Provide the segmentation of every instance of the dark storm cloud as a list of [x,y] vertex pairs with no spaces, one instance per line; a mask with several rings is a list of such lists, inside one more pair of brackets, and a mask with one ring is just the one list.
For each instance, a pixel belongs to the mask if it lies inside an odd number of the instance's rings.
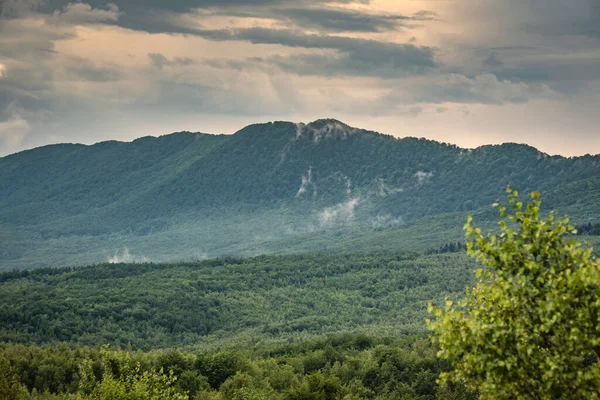
[[596,58],[584,59],[579,60],[571,59],[541,61],[537,63],[524,63],[521,65],[513,67],[503,67],[494,71],[495,75],[502,79],[506,79],[515,81],[534,82],[545,82],[551,85],[560,82],[578,82],[585,81],[600,80],[600,53]]
[[432,20],[436,15],[432,13],[420,12],[412,16],[396,15],[371,14],[348,10],[325,8],[284,8],[275,13],[292,20],[295,24],[301,27],[317,29],[326,32],[346,32],[350,31],[359,32],[380,32],[396,30],[403,26],[409,26],[418,21],[423,21]]
[[[381,32],[394,30],[434,19],[437,15],[431,11],[420,11],[412,15],[370,14],[357,11],[329,8],[332,3],[367,3],[371,0],[340,0],[336,1],[312,0],[192,0],[175,1],[155,0],[119,0],[114,3],[103,0],[88,0],[84,3],[74,3],[70,0],[26,0],[30,9],[40,9],[58,18],[68,16],[82,21],[93,13],[99,14],[93,17],[102,23],[114,23],[126,28],[151,33],[167,33],[197,36],[216,41],[245,41],[255,44],[277,44],[290,47],[336,50],[344,54],[338,57],[318,57],[314,59],[329,75],[338,71],[347,71],[353,75],[371,75],[375,69],[386,71],[384,75],[389,76],[391,71],[420,71],[437,66],[432,48],[343,37],[322,35],[308,35],[299,31],[256,28],[232,30],[209,30],[187,26],[178,18],[178,14],[190,12],[194,9],[203,9],[210,15],[255,17],[268,17],[291,22],[299,27],[315,29],[320,32],[339,32],[343,31],[366,32]],[[312,75],[315,71],[307,62],[311,61],[309,56],[302,59],[277,59],[272,61],[282,68],[302,74]],[[186,60],[169,60],[156,54],[149,57],[154,66],[161,68],[167,65],[184,64]],[[13,3],[20,0],[5,0]],[[109,13],[110,19],[102,13]],[[74,11],[80,11],[80,17]],[[329,7],[322,7],[325,2]],[[105,19],[100,21],[101,14]]]
[[[185,0],[181,1],[155,0],[118,0],[114,2],[122,13],[117,24],[125,28],[153,33],[196,34],[195,30],[175,22],[177,16],[198,9],[220,15],[243,17],[275,18],[288,20],[302,27],[312,27],[327,32],[353,31],[360,32],[379,32],[398,29],[398,26],[430,20],[434,17],[434,12],[422,11],[411,16],[379,15],[328,8],[323,8],[323,4],[337,4],[351,3],[368,4],[371,0],[336,0],[332,1],[320,0]],[[41,7],[35,6],[48,14],[66,8],[74,0],[47,0]],[[112,2],[103,0],[85,0],[93,8],[104,8]],[[42,0],[21,0],[36,3]],[[13,2],[20,0],[6,0]],[[11,8],[24,8],[15,6]]]
[[[485,71],[495,74],[499,79],[530,83],[544,83],[561,92],[570,92],[575,89],[581,88],[580,82],[600,80],[600,46],[596,49],[571,49],[558,47],[552,52],[539,48],[522,46],[524,47],[515,47],[495,48],[483,59],[482,64]],[[574,86],[569,89],[569,85]]]
[[300,75],[340,76],[376,76],[385,78],[400,77],[409,74],[422,74],[439,66],[435,58],[435,49],[428,47],[418,47],[412,44],[404,44],[381,42],[372,40],[334,36],[305,34],[297,31],[258,28],[247,28],[249,29],[198,31],[198,35],[210,40],[222,41],[231,40],[247,41],[256,44],[275,44],[292,47],[335,50],[336,54],[310,54],[286,56],[274,56],[266,58],[255,57],[242,63],[236,61],[212,62],[211,66],[239,69],[259,65],[273,65],[285,71]]
[[[327,3],[357,3],[368,4],[371,0],[336,0],[332,1],[322,0],[116,0],[112,2],[117,4],[119,8],[126,13],[152,10],[160,12],[179,13],[185,13],[195,9],[231,9],[234,11],[239,8],[250,7],[254,8],[259,7],[264,7],[298,5],[317,5]],[[73,2],[73,0],[46,0],[41,8],[44,12],[53,12],[54,10],[61,9],[68,4]],[[112,1],[100,0],[86,0],[85,2],[96,8],[102,8]],[[25,2],[39,2],[39,0],[6,0],[14,2],[20,1]]]
[[[312,34],[306,34],[298,31],[261,28],[248,28],[233,30],[197,30],[196,34],[209,40],[222,41],[245,41],[255,44],[274,44],[297,48],[318,49],[327,49],[336,50],[346,55],[346,60],[362,65],[362,68],[368,69],[369,67],[387,65],[397,69],[426,68],[435,68],[438,64],[435,59],[434,49],[430,47],[418,47],[411,44],[402,44],[355,38]],[[319,60],[315,57],[312,61]],[[303,61],[299,59],[295,61]]]
[[[115,2],[123,11],[152,10],[163,11],[177,13],[185,13],[196,8],[216,8],[248,6],[256,6],[275,5],[289,2],[278,0],[175,0],[120,0]],[[66,5],[73,2],[72,0],[47,0],[43,8],[44,11],[49,12],[62,8]],[[104,0],[86,0],[86,2],[96,8],[104,7],[108,2]]]

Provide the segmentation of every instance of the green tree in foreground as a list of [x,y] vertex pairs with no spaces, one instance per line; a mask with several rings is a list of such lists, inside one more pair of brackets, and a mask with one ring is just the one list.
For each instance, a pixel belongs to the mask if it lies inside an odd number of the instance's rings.
[[88,360],[84,362],[80,368],[81,379],[79,384],[81,393],[78,394],[77,399],[86,400],[187,400],[188,396],[177,392],[174,385],[176,379],[172,372],[168,375],[164,374],[162,370],[143,371],[139,362],[133,361],[130,353],[121,351],[108,351],[105,347],[101,350],[102,362],[102,380],[97,380],[92,366],[92,362]]
[[600,370],[598,362],[600,354],[600,265],[591,254],[591,249],[585,250],[569,236],[574,233],[574,228],[568,224],[568,218],[556,219],[552,214],[545,219],[540,216],[540,193],[531,193],[532,202],[525,206],[517,199],[518,193],[508,188],[508,199],[512,212],[499,205],[501,234],[483,236],[479,228],[472,227],[470,216],[465,226],[468,242],[468,253],[478,259],[486,268],[476,271],[479,282],[472,290],[467,289],[466,298],[455,304],[448,300],[444,309],[428,307],[437,318],[429,326],[440,346],[439,356],[453,362],[455,370],[441,375],[441,382],[461,382],[480,393],[482,398],[513,399],[600,398]]
[[28,393],[24,387],[18,380],[13,369],[8,361],[0,355],[0,400],[15,400],[24,399],[27,397]]

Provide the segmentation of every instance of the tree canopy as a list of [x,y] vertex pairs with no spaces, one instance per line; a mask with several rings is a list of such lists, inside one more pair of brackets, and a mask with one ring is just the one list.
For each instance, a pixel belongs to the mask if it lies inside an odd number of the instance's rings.
[[439,356],[452,362],[455,369],[440,376],[443,382],[460,382],[479,391],[483,398],[510,399],[598,398],[600,391],[600,370],[598,361],[600,354],[600,263],[593,257],[591,249],[585,249],[571,237],[576,232],[566,216],[561,219],[552,214],[545,217],[540,214],[540,193],[531,193],[531,200],[526,206],[518,198],[518,193],[508,188],[508,207],[499,204],[500,218],[500,234],[489,233],[485,235],[468,220],[465,228],[468,239],[468,252],[484,266],[476,272],[479,282],[471,289],[467,287],[466,297],[455,304],[448,300],[444,308],[429,307],[436,319],[428,323],[440,347]]

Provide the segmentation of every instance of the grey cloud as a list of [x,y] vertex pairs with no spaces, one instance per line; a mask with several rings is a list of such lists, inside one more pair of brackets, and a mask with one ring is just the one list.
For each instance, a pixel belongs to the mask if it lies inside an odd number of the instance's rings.
[[[527,83],[516,80],[501,79],[494,74],[486,73],[470,77],[457,73],[448,74],[437,70],[427,70],[427,74],[411,75],[401,70],[385,69],[380,66],[356,64],[347,56],[296,55],[287,57],[276,56],[267,58],[252,58],[241,61],[219,60],[210,60],[206,64],[219,68],[229,68],[237,70],[252,69],[263,70],[268,73],[268,66],[274,66],[287,72],[299,75],[351,76],[373,75],[390,80],[381,83],[381,88],[389,89],[389,94],[370,102],[364,111],[376,114],[391,110],[400,111],[403,116],[417,116],[423,110],[418,104],[426,103],[437,104],[448,103],[501,105],[507,103],[525,103],[535,98],[554,98],[561,95],[543,82],[533,82]],[[358,106],[345,103],[343,107],[365,107],[364,102],[357,101]],[[440,106],[434,109],[438,113],[444,113],[447,109]],[[340,93],[337,97],[344,98],[349,94]]]
[[167,57],[160,53],[148,53],[148,56],[152,65],[157,68],[161,69],[166,66],[189,65],[193,64],[195,62],[191,58],[185,57],[176,57],[171,60],[167,58]]
[[151,9],[139,9],[126,12],[119,18],[118,25],[127,29],[144,32],[152,34],[163,33],[174,34],[193,35],[197,35],[197,29],[181,25],[177,19],[177,14],[165,11],[158,11]]
[[572,0],[566,3],[562,0],[507,0],[500,2],[483,3],[476,0],[461,0],[464,6],[480,7],[477,16],[479,20],[495,19],[500,26],[505,25],[510,27],[510,31],[492,35],[485,31],[481,32],[480,48],[472,60],[482,60],[480,69],[471,61],[457,66],[455,72],[460,73],[467,71],[472,75],[485,72],[492,72],[501,80],[539,84],[544,84],[556,91],[567,94],[573,94],[586,88],[585,82],[600,80],[600,0]]
[[482,8],[485,12],[479,17],[499,20],[504,17],[514,28],[524,29],[522,33],[533,33],[548,36],[579,36],[600,37],[600,0],[571,0],[567,2],[563,0],[504,0],[500,2],[482,2],[478,0],[462,0],[461,3]]
[[[371,0],[336,0],[332,1],[324,0],[179,0],[175,1],[163,0],[118,0],[119,20],[112,22],[129,29],[153,33],[196,34],[195,29],[182,25],[178,20],[178,16],[185,13],[190,13],[197,9],[217,15],[257,17],[275,16],[278,9],[293,7],[320,7],[326,4],[344,4],[355,3],[368,4]],[[6,0],[13,2],[24,1],[42,3],[41,7],[35,7],[46,13],[55,13],[59,10],[64,10],[75,1],[71,0]],[[107,0],[83,0],[83,3],[76,3],[79,9],[84,9],[84,3],[95,9],[107,9]],[[422,20],[423,14],[415,14],[414,18],[418,21]]]
[[474,19],[480,21],[494,21],[497,27],[508,27],[503,31],[490,31],[475,24],[469,29],[469,17],[465,17],[457,22],[465,25],[467,30],[473,30],[471,40],[481,47],[469,58],[473,46],[458,46],[465,56],[457,61],[453,72],[467,74],[471,76],[491,71],[501,80],[530,83],[545,84],[555,90],[564,93],[575,93],[585,86],[580,83],[600,79],[600,6],[600,0],[572,0],[568,2],[561,0],[506,0],[495,2],[482,2],[478,0],[461,0],[456,2],[461,14],[474,13]]
[[0,79],[0,112],[5,112],[12,103],[17,103],[24,108],[35,110],[44,109],[49,106],[50,100],[44,100],[45,94],[52,93],[54,88],[52,83],[53,71],[41,62],[35,66],[31,65],[24,65],[17,67],[13,66],[9,66],[6,71],[5,76]]
[[53,129],[46,121],[53,120],[52,114],[58,110],[65,110],[71,113],[80,113],[83,101],[81,92],[65,93],[64,84],[70,84],[74,82],[114,82],[121,79],[121,69],[113,65],[99,65],[82,57],[64,54],[55,50],[55,41],[76,36],[75,24],[103,22],[110,18],[117,8],[111,7],[99,11],[88,7],[64,10],[59,14],[42,15],[34,13],[35,4],[31,2],[19,11],[32,19],[22,19],[14,16],[4,17],[0,21],[2,33],[0,37],[0,58],[5,70],[0,80],[0,123],[1,127],[0,154],[22,148],[23,144],[38,137],[40,130],[52,135]]
[[90,4],[76,2],[65,5],[61,10],[55,10],[52,15],[53,19],[68,23],[76,24],[99,23],[113,23],[117,21],[122,14],[116,4],[110,3],[94,9]]
[[[528,25],[528,30],[550,36],[579,35],[600,38],[600,0],[573,0],[569,5],[569,11],[567,12],[557,6],[556,11],[552,7],[547,11],[544,20],[534,21]],[[547,4],[540,4],[541,0],[536,0],[539,7],[547,6]]]
[[336,55],[320,55],[316,54],[296,55],[286,57],[274,56],[262,61],[275,66],[287,72],[299,75],[332,76],[374,76],[382,78],[398,78],[413,74],[423,74],[432,70],[433,65],[418,59],[423,56],[412,57],[407,54],[393,52],[375,55],[371,57],[363,54],[349,53]]
[[[349,10],[331,8],[331,4],[340,3],[360,3],[367,4],[371,0],[339,0],[335,1],[317,0],[194,0],[173,1],[153,0],[120,0],[116,5],[105,0],[87,0],[83,3],[73,3],[69,0],[47,0],[43,9],[57,18],[68,21],[115,23],[126,28],[151,33],[168,33],[199,36],[212,40],[244,40],[252,43],[279,44],[292,47],[321,48],[333,49],[348,53],[351,62],[365,64],[388,63],[395,70],[402,69],[395,66],[406,63],[402,59],[413,59],[417,64],[429,67],[436,66],[431,49],[406,47],[400,49],[391,44],[348,38],[338,38],[319,35],[305,35],[299,32],[283,30],[279,31],[259,28],[233,31],[223,30],[205,30],[185,25],[178,16],[182,13],[189,13],[198,8],[213,15],[256,17],[268,17],[289,21],[300,27],[310,27],[322,32],[339,32],[344,31],[367,32],[381,32],[412,26],[435,18],[436,14],[431,11],[420,11],[411,16],[375,14]],[[174,65],[154,58],[152,62],[156,66]],[[361,59],[365,53],[376,58],[370,60]],[[363,45],[369,47],[364,49],[355,48]]]
[[518,59],[512,64],[505,63],[494,68],[494,73],[501,79],[518,81],[544,83],[557,88],[564,88],[560,91],[570,90],[569,88],[573,83],[589,81],[600,80],[600,50],[595,53],[587,54],[583,57],[580,57],[576,54],[566,56],[561,54],[555,55],[542,55],[522,60]]
[[73,81],[104,82],[113,82],[121,79],[121,72],[116,68],[101,66],[97,66],[83,59],[80,59],[77,64],[69,65],[65,67],[65,72],[69,79]]
[[467,104],[480,104],[499,105],[507,103],[527,103],[531,98],[552,97],[556,95],[546,84],[528,84],[521,82],[513,82],[505,80],[499,80],[495,75],[487,73],[470,78],[459,74],[443,74],[429,77],[429,80],[420,80],[416,82],[403,82],[400,90],[395,90],[383,99],[383,103],[398,104],[431,103],[436,104],[448,102]]
[[[62,93],[57,88],[57,83],[66,81],[71,82],[110,82],[120,79],[120,72],[116,69],[95,66],[85,60],[77,59],[60,59],[50,63],[29,68],[25,67],[19,68],[14,67],[9,69],[6,76],[0,79],[0,114],[4,114],[4,118],[0,118],[1,131],[0,136],[0,150],[2,154],[23,148],[23,143],[33,143],[46,135],[52,135],[56,132],[62,132],[63,128],[57,130],[53,128],[53,124],[70,124],[73,120],[74,114],[81,114],[89,100],[77,93]],[[102,111],[97,108],[92,112],[97,113]]]
[[300,74],[312,75],[317,74],[320,69],[336,75],[336,67],[343,71],[350,72],[354,75],[377,75],[376,71],[401,71],[415,73],[422,73],[438,66],[435,56],[435,50],[430,47],[420,47],[410,44],[401,44],[346,37],[306,34],[296,31],[259,28],[249,28],[234,30],[217,30],[197,31],[198,35],[210,40],[222,41],[231,40],[246,41],[256,44],[277,44],[292,47],[315,49],[327,49],[339,51],[340,56],[330,56],[314,55],[283,57],[275,57],[268,60],[284,69]]
[[532,46],[521,46],[518,45],[514,46],[503,46],[493,47],[486,50],[494,52],[503,51],[523,51],[536,50],[536,47]]
[[23,70],[9,70],[6,76],[0,79],[0,111],[4,110],[6,107],[14,101],[18,101],[23,107],[34,109],[46,108],[47,104],[42,98],[43,93],[52,92],[51,75],[46,71],[34,75],[31,71]]
[[[117,3],[121,9],[127,13],[142,9],[146,10],[150,9],[160,11],[179,13],[185,13],[195,8],[231,7],[244,6],[256,6],[281,3],[281,1],[275,0],[180,0],[176,1],[164,0],[121,0]],[[43,8],[47,12],[52,12],[57,9],[61,9],[74,1],[70,0],[47,0]],[[106,0],[86,0],[85,2],[97,9],[106,6]]]
[[415,117],[422,113],[423,112],[423,108],[420,106],[409,107],[407,114],[408,116]]
[[54,7],[49,7],[47,0],[2,0],[0,3],[0,17],[10,19],[19,18],[36,12],[44,10],[53,17],[46,20],[49,22],[54,22],[78,24],[93,23],[106,23],[117,22],[118,18],[122,14],[115,3],[103,1],[98,3],[94,8],[93,2],[65,1],[57,2]]
[[483,65],[491,67],[500,67],[504,65],[502,61],[498,58],[497,53],[493,52],[492,52],[483,60]]
[[357,11],[349,10],[326,8],[285,8],[276,11],[276,13],[289,19],[299,26],[309,28],[314,28],[326,32],[342,32],[346,31],[363,32],[380,32],[396,30],[403,26],[407,27],[413,24],[417,21],[426,21],[435,18],[435,13],[423,11],[419,12],[412,16],[377,14],[371,14]]
[[423,10],[416,12],[411,18],[411,19],[419,21],[428,21],[437,19],[438,15],[438,13],[434,11],[428,10]]
[[5,18],[17,18],[27,14],[33,11],[39,10],[44,4],[44,0],[2,0],[0,3],[0,17]]
[[[119,0],[117,4],[125,13],[136,12],[142,10],[152,10],[177,13],[185,13],[197,8],[202,9],[222,9],[246,7],[261,7],[289,5],[296,5],[300,4],[305,5],[331,3],[357,3],[368,4],[370,0],[336,0],[332,1],[322,0],[176,0]],[[73,2],[73,0],[46,0],[42,8],[47,12],[52,12],[57,9],[61,9],[68,4]],[[107,2],[106,0],[86,0],[85,2],[96,8],[103,8]],[[35,0],[9,0],[13,2],[24,1],[37,1]]]

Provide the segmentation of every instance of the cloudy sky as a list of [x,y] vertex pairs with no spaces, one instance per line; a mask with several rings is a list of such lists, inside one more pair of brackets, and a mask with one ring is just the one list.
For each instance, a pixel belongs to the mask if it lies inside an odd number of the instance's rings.
[[509,141],[528,143],[550,154],[577,155],[600,152],[600,0],[177,0],[84,0],[0,0],[0,155],[50,143],[65,142],[91,143],[110,139],[125,140],[183,130],[230,134],[250,123],[283,120],[306,122],[319,118],[334,117],[349,124],[398,136],[424,137],[468,147]]

